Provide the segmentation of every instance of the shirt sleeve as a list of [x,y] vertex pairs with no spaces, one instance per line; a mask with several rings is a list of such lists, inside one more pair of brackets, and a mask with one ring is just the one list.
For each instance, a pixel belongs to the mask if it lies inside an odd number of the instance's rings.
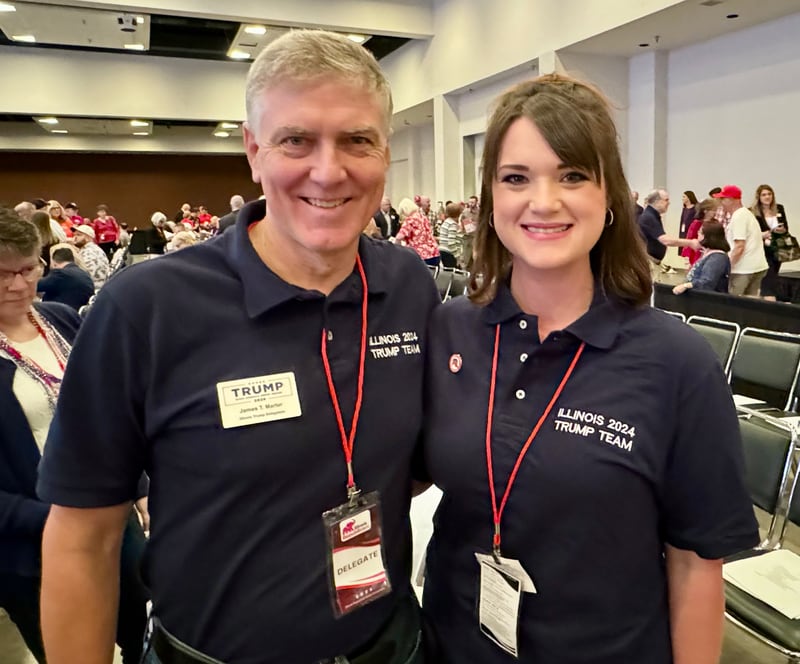
[[732,227],[731,237],[735,240],[746,240],[747,236],[747,219],[744,215],[738,214],[734,214],[732,217],[730,222]]
[[701,267],[695,274],[691,280],[693,288],[701,290],[712,290],[724,273],[729,264],[729,260],[726,254],[718,254],[714,253],[705,257]]
[[145,377],[149,364],[149,353],[135,350],[148,348],[146,341],[138,336],[132,324],[107,291],[101,291],[82,328],[70,355],[39,471],[37,493],[46,502],[72,507],[100,507],[120,504],[139,498],[142,487],[138,484],[144,471],[147,450],[144,422]]
[[36,289],[37,293],[48,294],[51,289],[56,285],[57,280],[59,280],[59,275],[55,271],[51,271],[47,276],[39,280]]
[[676,433],[666,467],[662,498],[665,541],[677,548],[694,551],[704,559],[719,559],[756,545],[760,539],[751,501],[744,480],[744,463],[739,425],[730,391],[720,365],[713,359],[713,350],[697,339],[698,350],[686,365],[698,367],[693,374],[686,370],[680,381]]

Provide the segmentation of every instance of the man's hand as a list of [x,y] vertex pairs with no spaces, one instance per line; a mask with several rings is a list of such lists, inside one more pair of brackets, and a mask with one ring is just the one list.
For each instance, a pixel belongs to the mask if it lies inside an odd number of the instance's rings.
[[140,523],[145,534],[149,534],[150,528],[150,520],[148,508],[148,499],[146,495],[135,502],[135,508],[139,518]]

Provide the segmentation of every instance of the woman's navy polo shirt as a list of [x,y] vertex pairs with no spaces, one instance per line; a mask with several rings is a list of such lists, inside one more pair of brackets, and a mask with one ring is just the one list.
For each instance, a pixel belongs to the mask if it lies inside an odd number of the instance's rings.
[[[328,296],[284,283],[262,263],[248,239],[247,225],[264,217],[264,203],[244,207],[233,231],[202,244],[124,270],[101,290],[71,354],[37,487],[43,499],[59,505],[89,507],[119,504],[134,498],[137,479],[144,468],[151,476],[150,507],[152,528],[143,571],[152,592],[155,613],[168,631],[197,649],[227,663],[303,664],[351,652],[366,643],[388,619],[397,603],[410,593],[410,464],[422,425],[422,375],[428,317],[439,298],[427,267],[409,250],[363,238],[358,246],[368,280],[369,308],[363,403],[354,450],[355,477],[362,491],[381,491],[384,541],[393,593],[341,619],[334,619],[328,592],[326,540],[321,514],[345,501],[346,470],[342,445],[321,359],[322,327],[329,329],[328,354],[347,430],[354,410],[361,331],[362,285],[355,271]],[[221,382],[293,371],[302,412],[300,417],[223,430],[216,387]]]
[[[428,475],[445,493],[434,519],[434,535],[429,546],[423,608],[443,649],[442,662],[504,663],[514,660],[480,633],[476,610],[479,569],[474,552],[491,552],[493,524],[485,450],[486,418],[495,324],[501,325],[492,446],[496,495],[500,501],[519,451],[553,395],[581,341],[587,344],[571,377],[523,461],[502,518],[502,555],[520,560],[539,591],[522,597],[519,639],[520,661],[548,664],[646,662],[650,664],[671,663],[667,584],[663,553],[665,542],[713,560],[757,544],[758,529],[743,481],[743,463],[738,424],[728,385],[713,350],[690,327],[652,308],[632,309],[597,296],[589,311],[569,327],[539,342],[536,317],[523,314],[505,286],[491,304],[481,308],[463,298],[447,303],[432,315],[426,375],[425,459]],[[449,358],[461,355],[461,369],[453,372]]]

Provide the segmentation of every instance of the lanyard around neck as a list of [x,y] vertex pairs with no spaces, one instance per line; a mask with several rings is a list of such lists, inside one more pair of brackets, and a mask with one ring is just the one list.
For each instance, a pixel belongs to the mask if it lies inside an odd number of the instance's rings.
[[571,376],[580,357],[585,347],[585,342],[581,343],[568,368],[545,409],[522,448],[513,467],[500,504],[498,509],[495,487],[491,444],[495,394],[500,338],[500,324],[496,328],[491,373],[486,432],[486,457],[489,486],[492,506],[494,528],[493,545],[493,554],[498,558],[501,554],[500,549],[501,539],[500,530],[502,515],[520,467],[524,458]]
[[329,391],[339,430],[347,468],[347,492],[349,501],[354,502],[360,492],[355,482],[352,459],[356,432],[362,404],[365,361],[367,338],[368,286],[364,269],[360,257],[356,255],[356,264],[362,283],[362,305],[361,338],[356,401],[349,436],[345,429],[338,396],[333,379],[327,352],[327,329],[323,328],[321,338],[321,353]]

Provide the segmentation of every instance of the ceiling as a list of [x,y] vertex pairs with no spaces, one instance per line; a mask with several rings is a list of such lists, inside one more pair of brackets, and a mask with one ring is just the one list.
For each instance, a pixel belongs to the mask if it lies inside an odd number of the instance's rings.
[[[139,51],[145,55],[217,60],[227,60],[236,51],[247,55],[239,59],[252,59],[269,43],[290,28],[257,24],[245,24],[235,21],[153,13],[125,12],[13,0],[1,0],[0,5],[0,45],[77,50],[122,50]],[[379,59],[389,54],[407,42],[407,38],[379,35],[362,34],[364,46]],[[14,7],[15,11],[3,11],[3,5]],[[246,27],[257,34],[245,32]]]
[[[694,0],[676,4],[671,7],[573,45],[566,50],[570,52],[600,55],[629,57],[651,50],[670,50],[710,40],[719,36],[785,17],[800,11],[800,0]],[[729,19],[727,15],[737,15]]]

